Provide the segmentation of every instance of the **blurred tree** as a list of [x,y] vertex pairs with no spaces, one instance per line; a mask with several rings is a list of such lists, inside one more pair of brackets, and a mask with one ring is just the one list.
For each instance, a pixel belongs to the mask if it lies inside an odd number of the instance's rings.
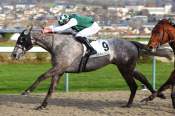
[[148,10],[146,9],[141,10],[138,14],[139,15],[149,16],[150,15]]
[[173,6],[172,7],[172,11],[175,11],[175,0],[172,0],[172,4]]

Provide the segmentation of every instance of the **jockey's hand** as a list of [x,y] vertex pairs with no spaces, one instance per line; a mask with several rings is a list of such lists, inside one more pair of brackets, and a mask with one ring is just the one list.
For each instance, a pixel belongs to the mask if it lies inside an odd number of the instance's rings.
[[50,27],[46,27],[43,29],[43,33],[52,33],[52,29],[48,28]]

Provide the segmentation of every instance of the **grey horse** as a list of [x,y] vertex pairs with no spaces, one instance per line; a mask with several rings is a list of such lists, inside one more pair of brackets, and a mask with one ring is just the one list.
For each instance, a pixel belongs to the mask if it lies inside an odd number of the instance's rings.
[[[73,73],[79,73],[78,68],[79,70],[79,65],[84,52],[83,45],[76,41],[72,35],[58,34],[44,34],[40,32],[32,31],[31,32],[32,28],[23,31],[20,35],[16,43],[16,45],[12,53],[12,57],[15,59],[19,59],[23,55],[35,45],[42,47],[50,53],[51,57],[52,68],[47,71],[38,77],[36,81],[28,88],[21,94],[26,95],[33,91],[39,84],[42,81],[51,77],[52,77],[50,86],[47,94],[41,105],[36,109],[41,109],[46,107],[48,99],[54,91],[59,81],[61,76],[66,72]],[[137,85],[135,79],[139,80],[142,83],[151,91],[152,94],[156,92],[148,81],[142,73],[136,70],[136,63],[140,54],[142,53],[144,54],[162,56],[169,57],[169,53],[167,56],[167,52],[162,52],[158,53],[159,49],[157,52],[153,53],[148,50],[145,45],[137,42],[130,42],[125,40],[119,39],[107,39],[110,51],[111,51],[109,55],[98,57],[90,57],[88,61],[85,70],[82,72],[87,72],[96,70],[109,64],[113,64],[117,66],[119,70],[129,87],[131,92],[129,99],[125,107],[130,107],[133,101],[137,89]]]

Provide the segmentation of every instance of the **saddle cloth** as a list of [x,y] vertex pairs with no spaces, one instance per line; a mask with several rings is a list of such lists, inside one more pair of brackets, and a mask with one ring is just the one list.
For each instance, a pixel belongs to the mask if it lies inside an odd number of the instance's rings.
[[[110,47],[108,43],[108,41],[104,40],[95,40],[97,41],[93,41],[90,43],[93,48],[97,51],[97,54],[94,54],[89,57],[98,57],[102,56],[109,55],[110,51]],[[84,52],[83,57],[85,54],[87,49],[85,45],[83,43],[84,50]]]

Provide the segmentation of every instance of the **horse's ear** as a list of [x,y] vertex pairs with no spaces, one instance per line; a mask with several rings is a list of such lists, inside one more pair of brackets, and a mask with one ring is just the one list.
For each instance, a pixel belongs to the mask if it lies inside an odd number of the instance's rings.
[[33,25],[29,25],[27,28],[27,31],[30,33],[33,27]]
[[27,30],[25,29],[21,32],[21,34],[25,34],[23,33]]
[[25,35],[29,34],[31,31],[33,27],[33,25],[28,25],[25,31],[24,32]]
[[31,25],[29,29],[29,32],[31,32],[33,28],[33,25]]

